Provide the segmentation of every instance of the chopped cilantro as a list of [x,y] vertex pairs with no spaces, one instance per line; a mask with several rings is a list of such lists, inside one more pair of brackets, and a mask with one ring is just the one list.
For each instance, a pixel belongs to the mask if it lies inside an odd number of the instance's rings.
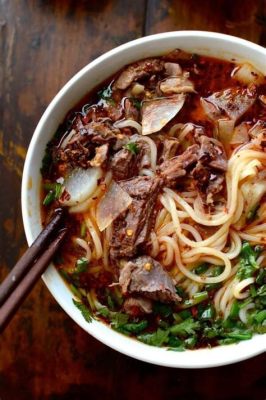
[[53,191],[52,190],[48,192],[43,201],[43,205],[46,206],[50,205],[55,199],[55,195]]
[[79,310],[84,318],[87,322],[91,322],[92,320],[92,316],[90,311],[87,306],[79,301],[77,301],[74,299],[72,299],[74,304]]
[[204,291],[196,293],[192,296],[192,299],[188,299],[184,301],[181,305],[184,308],[188,308],[198,304],[208,299],[208,295],[209,296],[207,291]]
[[158,302],[155,302],[153,308],[154,313],[158,314],[164,317],[167,317],[171,315],[172,313],[172,309],[169,305]]
[[232,305],[230,310],[229,317],[230,318],[234,320],[238,318],[240,309],[239,304],[237,300],[235,300]]
[[239,331],[238,330],[222,334],[226,337],[238,340],[246,340],[251,339],[252,335],[253,334],[249,331]]
[[151,333],[147,333],[140,335],[137,336],[138,339],[143,342],[149,345],[151,345],[159,347],[163,345],[168,343],[169,330],[163,330],[159,328],[155,332]]
[[129,317],[128,315],[120,312],[110,312],[109,314],[109,318],[111,322],[111,326],[117,329],[121,328],[121,326],[125,325],[128,321]]
[[201,311],[199,316],[200,320],[212,320],[215,316],[215,310],[213,306],[211,305],[209,305],[209,306],[205,308]]
[[200,329],[200,323],[199,321],[195,321],[193,318],[189,318],[178,324],[174,325],[170,328],[170,332],[175,335],[183,337],[183,336],[186,337],[191,334],[194,335],[196,331]]
[[114,329],[119,330],[126,324],[128,323],[129,317],[127,314],[121,312],[117,312],[109,310],[107,307],[102,307],[96,312],[99,314],[108,319]]
[[209,264],[205,263],[203,263],[199,265],[194,269],[195,274],[200,275],[207,271],[209,267]]
[[130,142],[125,145],[124,146],[125,150],[126,149],[135,155],[137,155],[139,153],[139,149],[137,144],[133,142]]
[[182,298],[183,299],[187,297],[187,294],[182,287],[175,286],[177,287],[175,287],[176,291],[176,294]]
[[88,263],[88,259],[84,257],[81,258],[76,261],[75,273],[79,274],[80,273],[85,272],[87,271]]
[[266,296],[266,284],[262,285],[257,291],[257,296],[263,297]]
[[60,197],[62,190],[62,186],[61,184],[56,182],[57,183],[48,183],[44,184],[44,188],[45,190],[49,190],[43,201],[43,205],[47,206],[51,204],[52,202]]
[[123,325],[121,325],[122,331],[125,331],[129,333],[139,334],[142,331],[148,326],[148,321],[146,320],[142,320],[142,321],[135,323],[127,323]]
[[245,242],[244,242],[242,246],[241,252],[240,255],[240,266],[237,272],[236,276],[241,280],[251,277],[255,274],[254,273],[259,267],[256,261],[257,258],[260,252],[260,248],[256,250],[256,247],[252,248],[249,243]]
[[217,324],[212,324],[212,326],[211,327],[207,326],[204,328],[203,333],[204,337],[211,339],[216,337],[220,335],[220,327],[217,326]]
[[173,335],[169,336],[168,344],[170,348],[173,347],[177,348],[182,347],[183,347],[183,341],[175,336],[171,336]]
[[107,294],[107,303],[110,310],[114,310],[115,306],[114,302],[110,294]]
[[255,326],[253,330],[255,330],[253,331],[259,334],[265,334],[266,332],[266,327],[265,320],[261,325]]
[[139,110],[141,110],[142,104],[142,103],[139,99],[135,98],[130,98],[130,99],[132,102],[134,106],[135,107]]
[[195,346],[197,342],[197,338],[195,336],[191,336],[193,337],[190,337],[186,339],[185,339],[184,343],[186,348],[193,349]]
[[[215,277],[220,275],[223,271],[224,270],[224,266],[215,266],[210,269],[209,270],[207,276]],[[205,290],[208,291],[208,292],[218,288],[221,287],[221,283],[213,283],[211,284],[206,284],[205,286]]]
[[266,270],[263,268],[261,268],[258,273],[257,277],[256,278],[256,283],[260,285],[263,285],[261,284],[266,283]]
[[107,307],[101,307],[103,308],[99,308],[97,311],[97,314],[102,316],[106,318],[108,317],[110,312]]
[[112,91],[111,86],[108,86],[108,87],[102,90],[97,93],[99,98],[105,101],[111,105],[115,105],[116,104],[113,98],[112,97]]
[[266,310],[261,310],[263,311],[259,311],[254,314],[253,317],[257,323],[262,323],[265,319],[266,321]]
[[75,296],[80,299],[82,298],[81,294],[77,288],[76,286],[71,283],[70,285],[70,289]]

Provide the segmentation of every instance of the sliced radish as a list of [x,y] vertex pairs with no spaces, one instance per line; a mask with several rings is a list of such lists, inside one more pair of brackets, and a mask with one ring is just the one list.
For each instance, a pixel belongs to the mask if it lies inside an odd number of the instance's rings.
[[96,189],[98,180],[102,176],[102,172],[101,168],[94,168],[84,169],[78,168],[72,171],[70,175],[65,179],[64,186],[67,193],[69,194],[70,198],[65,200],[65,199],[61,201],[62,205],[69,206],[73,206],[81,203],[89,198],[93,193]]
[[97,208],[96,215],[96,221],[101,232],[108,227],[117,217],[127,209],[132,202],[132,198],[128,194],[128,193],[121,188],[117,183],[113,181],[110,186],[107,192],[101,200]]

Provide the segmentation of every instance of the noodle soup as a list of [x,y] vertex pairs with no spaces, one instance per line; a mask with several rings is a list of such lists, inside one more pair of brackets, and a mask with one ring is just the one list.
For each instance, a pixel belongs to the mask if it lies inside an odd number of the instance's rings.
[[42,190],[43,222],[47,222],[55,209],[63,206],[66,210],[69,232],[61,251],[55,262],[60,273],[69,284],[75,296],[73,301],[88,322],[93,318],[103,320],[116,330],[150,345],[179,350],[233,343],[251,338],[254,333],[265,333],[266,275],[265,269],[266,215],[265,197],[266,189],[266,89],[264,76],[251,65],[225,61],[176,50],[164,56],[142,60],[127,66],[91,93],[68,115],[48,145],[42,166],[43,186]]

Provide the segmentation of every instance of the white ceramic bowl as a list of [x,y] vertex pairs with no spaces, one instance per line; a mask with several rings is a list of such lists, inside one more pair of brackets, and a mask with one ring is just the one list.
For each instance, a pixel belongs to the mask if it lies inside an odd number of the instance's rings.
[[[135,40],[120,46],[104,54],[86,66],[73,77],[60,91],[47,108],[40,121],[35,131],[29,147],[24,168],[22,184],[22,209],[24,226],[29,246],[41,230],[40,213],[40,167],[46,145],[69,110],[88,92],[126,64],[150,56],[157,56],[170,51],[176,48],[180,48],[189,52],[212,56],[229,60],[233,58],[240,61],[249,61],[266,75],[266,50],[256,44],[234,37],[216,33],[195,31],[181,31],[164,33],[150,36]],[[220,366],[249,358],[265,351],[265,335],[259,335],[247,341],[232,345],[212,348],[181,352],[172,352],[165,349],[149,346],[116,332],[101,322],[95,321],[87,323],[72,302],[72,294],[52,264],[43,275],[43,279],[50,291],[61,306],[78,325],[100,341],[114,349],[137,359],[156,364],[165,366],[187,368],[198,368]]]

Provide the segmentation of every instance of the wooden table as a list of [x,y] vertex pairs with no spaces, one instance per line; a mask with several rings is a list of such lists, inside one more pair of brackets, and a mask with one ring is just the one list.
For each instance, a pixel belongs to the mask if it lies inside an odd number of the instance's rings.
[[[20,188],[23,164],[29,142],[37,122],[50,101],[66,81],[83,66],[104,52],[120,44],[144,35],[171,30],[198,29],[222,32],[242,37],[266,46],[266,1],[246,0],[145,0],[34,0],[0,0],[0,214],[1,280],[26,248],[20,209]],[[43,284],[39,282],[2,337],[0,343],[0,400],[49,399],[53,400],[98,399],[102,400],[121,399],[167,399],[196,400],[220,399],[265,400],[265,359],[263,355],[235,365],[208,370],[176,370],[154,366],[128,358],[110,349],[91,337],[77,326],[59,307]]]

